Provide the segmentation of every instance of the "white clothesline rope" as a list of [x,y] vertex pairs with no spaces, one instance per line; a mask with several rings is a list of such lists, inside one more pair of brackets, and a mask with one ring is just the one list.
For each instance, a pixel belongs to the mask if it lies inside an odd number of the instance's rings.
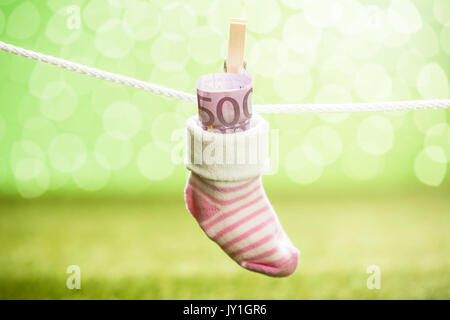
[[[427,109],[450,108],[450,99],[443,99],[441,100],[424,100],[402,101],[363,103],[337,104],[275,104],[253,105],[253,111],[257,113],[311,113],[368,112],[393,111]],[[38,61],[47,63],[68,70],[87,75],[92,77],[143,90],[164,96],[195,103],[197,99],[195,95],[179,91],[143,81],[117,74],[104,71],[69,61],[29,50],[28,50],[0,41],[0,50]]]
[[146,82],[120,75],[104,71],[86,66],[62,59],[17,47],[0,41],[0,49],[4,51],[35,60],[60,67],[61,68],[83,74],[100,79],[147,91],[157,94],[181,100],[196,102],[196,95],[186,93]]

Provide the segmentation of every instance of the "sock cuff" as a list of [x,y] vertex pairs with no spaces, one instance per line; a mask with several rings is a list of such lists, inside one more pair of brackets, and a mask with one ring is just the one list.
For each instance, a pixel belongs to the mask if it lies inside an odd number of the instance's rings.
[[250,121],[250,129],[242,132],[230,133],[225,134],[203,130],[201,126],[197,115],[187,119],[186,150],[185,166],[190,170],[201,177],[207,179],[223,181],[237,181],[251,178],[263,174],[269,167],[268,146],[269,123],[259,115],[253,115]]

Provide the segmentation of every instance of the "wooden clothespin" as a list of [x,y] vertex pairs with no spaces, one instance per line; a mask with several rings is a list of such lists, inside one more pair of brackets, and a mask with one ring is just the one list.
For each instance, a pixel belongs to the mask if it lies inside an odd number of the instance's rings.
[[244,66],[244,58],[245,40],[247,20],[245,19],[233,18],[230,23],[229,42],[228,53],[226,61],[226,72],[231,73],[238,73],[240,68]]

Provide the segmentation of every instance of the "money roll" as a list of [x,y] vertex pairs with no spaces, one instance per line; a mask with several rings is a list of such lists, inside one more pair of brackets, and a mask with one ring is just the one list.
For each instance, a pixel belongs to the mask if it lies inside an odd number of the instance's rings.
[[218,73],[205,75],[199,78],[197,82],[197,96],[199,119],[204,130],[223,133],[233,133],[249,129],[252,112],[252,78],[248,72],[244,71],[244,73],[237,74],[231,73]]

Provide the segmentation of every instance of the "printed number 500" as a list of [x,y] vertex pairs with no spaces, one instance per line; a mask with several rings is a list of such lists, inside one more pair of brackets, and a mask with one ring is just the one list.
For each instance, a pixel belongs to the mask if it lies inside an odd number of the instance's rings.
[[[222,97],[217,103],[216,108],[216,112],[218,120],[223,126],[228,127],[232,126],[238,123],[241,115],[238,101],[236,99],[229,97]],[[211,98],[206,97],[197,95],[198,107],[200,111],[206,113],[208,118],[205,120],[202,115],[202,124],[206,126],[212,125],[215,121],[215,117],[213,112],[207,108],[202,105],[202,101],[211,102]],[[223,114],[223,109],[225,102],[229,102],[232,104],[234,112],[234,118],[230,121],[226,121]],[[249,96],[253,90],[251,87],[245,95],[242,102],[243,106],[243,112],[246,118],[251,118],[251,112],[249,112],[248,101]]]

